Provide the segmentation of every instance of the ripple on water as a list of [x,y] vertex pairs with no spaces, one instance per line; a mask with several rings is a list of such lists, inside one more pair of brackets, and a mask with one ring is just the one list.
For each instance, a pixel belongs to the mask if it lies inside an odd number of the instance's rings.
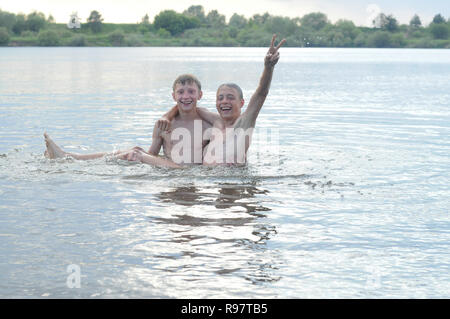
[[[258,118],[258,128],[271,138],[253,141],[246,167],[191,167],[178,171],[104,158],[90,161],[48,160],[42,154],[44,147],[41,132],[47,130],[69,151],[85,153],[150,145],[152,124],[172,104],[171,87],[173,79],[189,65],[202,80],[204,95],[201,104],[213,110],[217,83],[228,82],[230,60],[236,69],[246,70],[238,81],[248,102],[261,73],[262,49],[142,48],[22,48],[0,52],[0,96],[4,97],[1,107],[0,194],[0,255],[9,262],[2,269],[2,294],[9,297],[136,298],[356,298],[414,298],[450,296],[448,263],[450,235],[448,214],[449,182],[449,50],[284,49],[269,94]],[[75,264],[81,266],[81,289],[67,289],[67,266]]]

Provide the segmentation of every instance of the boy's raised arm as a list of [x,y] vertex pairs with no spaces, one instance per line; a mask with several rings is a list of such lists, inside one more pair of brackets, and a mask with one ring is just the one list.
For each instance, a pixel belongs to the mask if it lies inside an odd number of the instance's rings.
[[274,44],[275,44],[276,35],[273,35],[272,39],[271,44],[267,53],[264,60],[264,69],[257,88],[255,92],[252,96],[246,110],[242,116],[243,123],[240,123],[240,126],[245,128],[254,127],[256,122],[256,119],[263,105],[268,94],[272,78],[274,68],[279,59],[280,55],[278,50],[286,41],[285,39],[281,40],[279,44],[275,48]]

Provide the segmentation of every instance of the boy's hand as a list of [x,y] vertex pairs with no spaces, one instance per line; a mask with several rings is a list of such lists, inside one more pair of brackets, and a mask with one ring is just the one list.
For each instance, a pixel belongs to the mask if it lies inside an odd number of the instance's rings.
[[135,148],[125,153],[119,154],[118,159],[129,161],[141,161],[142,156],[142,152],[137,148]]
[[274,67],[278,61],[280,56],[278,50],[286,41],[285,39],[281,40],[277,46],[275,47],[274,45],[276,37],[275,33],[272,38],[271,44],[268,51],[267,55],[265,57],[264,63],[266,67]]
[[169,120],[165,118],[164,118],[157,120],[157,121],[156,125],[158,130],[161,132],[169,132],[171,124]]
[[170,134],[170,128],[171,126],[170,121],[164,118],[157,120],[157,123],[156,121],[154,129],[153,134],[153,138],[164,137],[168,134]]

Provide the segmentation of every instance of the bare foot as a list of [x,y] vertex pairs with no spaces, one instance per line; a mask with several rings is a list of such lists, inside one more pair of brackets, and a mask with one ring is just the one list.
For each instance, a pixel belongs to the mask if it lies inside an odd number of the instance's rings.
[[52,159],[65,157],[68,154],[62,150],[48,135],[47,133],[44,133],[44,137],[47,149],[46,150],[44,154],[45,157]]

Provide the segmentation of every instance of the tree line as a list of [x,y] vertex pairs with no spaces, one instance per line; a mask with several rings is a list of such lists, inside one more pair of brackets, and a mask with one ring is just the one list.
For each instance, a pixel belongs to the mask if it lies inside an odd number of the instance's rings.
[[0,45],[7,46],[35,45],[42,46],[233,46],[254,47],[267,46],[273,32],[288,40],[285,46],[298,47],[338,47],[415,48],[450,48],[450,19],[446,19],[440,14],[435,15],[432,22],[425,26],[417,14],[413,16],[408,24],[400,24],[394,16],[381,13],[374,19],[371,27],[356,26],[352,21],[342,19],[333,24],[324,13],[316,12],[295,18],[276,16],[268,14],[256,14],[249,18],[236,13],[231,16],[227,23],[225,16],[213,9],[207,13],[201,5],[192,5],[181,13],[171,10],[165,10],[156,15],[151,22],[147,13],[138,24],[118,24],[104,23],[101,13],[93,10],[86,21],[81,23],[81,28],[69,29],[66,24],[57,24],[51,15],[47,17],[42,12],[33,12],[27,15],[10,13],[0,10]]

